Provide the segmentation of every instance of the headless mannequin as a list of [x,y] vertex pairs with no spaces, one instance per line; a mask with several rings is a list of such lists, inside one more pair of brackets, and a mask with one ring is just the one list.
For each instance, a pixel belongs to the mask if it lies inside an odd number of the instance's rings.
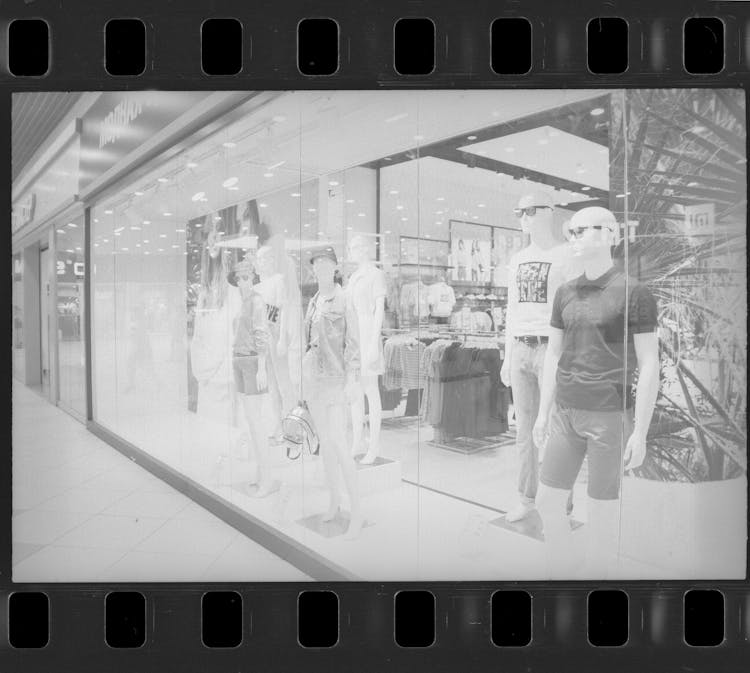
[[364,237],[354,236],[349,245],[349,258],[357,264],[357,269],[352,276],[347,287],[348,293],[348,309],[352,319],[357,321],[361,360],[361,374],[351,392],[352,398],[350,407],[353,429],[352,454],[356,456],[362,443],[364,427],[364,399],[367,398],[369,417],[369,446],[367,452],[359,461],[363,464],[373,464],[380,453],[380,434],[382,418],[382,404],[377,376],[383,372],[380,338],[383,322],[385,299],[385,280],[381,270],[376,268],[369,255],[368,242]]
[[288,312],[286,304],[287,297],[284,274],[278,270],[274,252],[270,246],[263,246],[258,250],[256,267],[261,281],[254,287],[261,295],[269,309],[269,325],[270,331],[268,380],[270,396],[272,423],[271,433],[274,438],[281,434],[281,421],[294,402],[287,358],[287,336],[286,321]]

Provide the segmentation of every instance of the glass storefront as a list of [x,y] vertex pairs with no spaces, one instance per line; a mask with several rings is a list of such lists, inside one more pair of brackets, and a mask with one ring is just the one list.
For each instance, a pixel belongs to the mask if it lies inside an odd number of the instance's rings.
[[86,377],[84,315],[84,279],[85,275],[84,258],[84,220],[82,216],[59,224],[56,230],[56,279],[57,295],[55,308],[57,317],[58,398],[59,403],[71,410],[80,417],[86,417]]
[[13,309],[12,324],[13,334],[12,338],[13,358],[13,376],[19,381],[24,381],[25,375],[24,325],[23,321],[24,307],[24,293],[23,260],[21,253],[13,254],[12,263],[12,299]]
[[[618,577],[732,576],[744,551],[732,548],[724,564],[711,559],[713,507],[719,507],[728,526],[745,525],[745,230],[744,99],[734,91],[619,91],[313,92],[278,94],[263,106],[248,103],[244,114],[119,187],[91,208],[93,420],[222,499],[356,577],[371,579],[546,578],[550,571],[539,548],[543,521],[534,509],[514,522],[506,515],[533,501],[540,459],[532,439],[547,361],[566,372],[557,392],[570,408],[589,413],[571,421],[561,402],[548,431],[541,482],[572,497],[572,538],[584,542],[599,533],[618,549]],[[282,420],[301,400],[306,403],[321,444],[320,454],[289,460]],[[654,544],[671,524],[684,540]],[[643,465],[627,470],[629,454],[646,451]],[[616,312],[609,301],[613,286],[622,293]],[[357,526],[363,526],[349,546],[341,542]],[[590,428],[592,417],[610,419],[604,427]],[[684,503],[678,517],[669,500]],[[384,565],[383,546],[395,551]]]

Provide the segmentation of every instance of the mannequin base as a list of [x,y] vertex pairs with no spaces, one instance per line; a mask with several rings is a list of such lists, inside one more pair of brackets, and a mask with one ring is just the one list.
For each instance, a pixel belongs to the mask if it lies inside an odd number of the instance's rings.
[[[331,538],[343,536],[348,532],[350,517],[349,513],[339,510],[331,521],[323,521],[325,512],[313,515],[297,520],[297,523],[326,538]],[[363,528],[369,527],[375,524],[365,520]]]
[[373,463],[365,464],[355,459],[356,472],[360,497],[391,490],[400,487],[402,478],[401,461],[377,456]]
[[[537,511],[533,510],[529,515],[517,521],[513,522],[507,521],[504,515],[489,522],[492,525],[542,541],[544,541],[542,519]],[[584,523],[569,517],[570,526],[573,531],[583,526]]]

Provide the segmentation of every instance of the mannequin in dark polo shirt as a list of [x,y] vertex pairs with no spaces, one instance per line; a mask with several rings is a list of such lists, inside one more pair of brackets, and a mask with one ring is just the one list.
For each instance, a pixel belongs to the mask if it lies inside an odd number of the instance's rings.
[[[588,459],[588,521],[583,531],[587,540],[586,559],[579,577],[604,580],[616,570],[620,507],[620,485],[623,469],[633,469],[641,465],[646,455],[646,436],[657,396],[659,381],[656,301],[648,288],[612,263],[611,249],[618,241],[619,227],[612,212],[598,206],[578,210],[568,225],[571,253],[579,258],[585,273],[559,287],[553,302],[549,343],[545,358],[539,413],[533,432],[536,442],[547,445],[541,470],[537,505],[544,527],[550,578],[575,578],[578,564],[565,508],[568,494],[578,475],[584,458]],[[631,392],[636,367],[639,373],[634,402]]]

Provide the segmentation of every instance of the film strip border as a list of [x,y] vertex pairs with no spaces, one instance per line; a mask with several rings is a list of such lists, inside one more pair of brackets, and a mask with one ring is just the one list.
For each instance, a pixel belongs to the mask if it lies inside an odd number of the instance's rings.
[[276,652],[274,667],[284,668],[295,661],[295,652],[326,651],[329,663],[356,653],[372,653],[381,665],[398,652],[419,650],[429,657],[461,657],[503,653],[501,660],[510,663],[541,648],[588,652],[593,663],[602,651],[616,652],[619,658],[645,648],[671,652],[675,663],[696,664],[710,653],[742,643],[745,659],[750,649],[750,597],[703,588],[684,592],[667,589],[598,589],[581,591],[569,586],[557,590],[511,587],[497,591],[435,587],[429,590],[390,585],[316,586],[307,590],[276,585],[260,585],[252,590],[221,589],[204,592],[196,589],[154,590],[18,592],[7,597],[8,643],[32,662],[35,650],[63,661],[84,651],[105,663],[108,652],[130,650],[152,651],[180,650],[183,656],[200,657],[208,651]]
[[746,2],[593,2],[587,0],[556,10],[540,0],[502,5],[481,1],[466,7],[459,3],[417,2],[395,9],[386,5],[368,14],[355,4],[333,0],[311,3],[291,0],[278,7],[269,2],[248,4],[229,0],[207,10],[196,3],[163,10],[138,0],[111,6],[105,2],[78,12],[35,4],[3,6],[2,54],[7,58],[0,79],[18,88],[66,85],[78,87],[95,79],[101,87],[160,86],[175,88],[175,74],[183,85],[279,88],[303,84],[308,87],[367,86],[368,82],[401,86],[446,86],[469,83],[473,86],[544,85],[580,84],[625,84],[635,81],[663,86],[665,76],[676,86],[716,82],[719,75],[724,85],[750,72],[750,11]]

